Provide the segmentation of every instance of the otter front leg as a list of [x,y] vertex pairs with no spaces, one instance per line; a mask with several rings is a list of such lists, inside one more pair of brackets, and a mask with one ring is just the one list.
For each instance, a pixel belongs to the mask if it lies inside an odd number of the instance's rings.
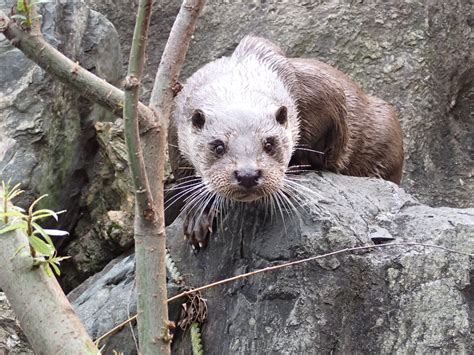
[[198,251],[202,248],[206,247],[208,242],[209,236],[212,232],[213,223],[216,214],[216,210],[211,200],[202,210],[196,211],[191,211],[186,214],[186,217],[183,225],[185,238],[189,240],[194,250]]

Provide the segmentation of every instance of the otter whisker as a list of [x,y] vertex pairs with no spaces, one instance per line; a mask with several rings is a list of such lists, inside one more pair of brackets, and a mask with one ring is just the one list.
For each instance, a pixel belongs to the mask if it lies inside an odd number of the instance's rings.
[[193,175],[189,175],[185,176],[175,179],[175,181],[179,181],[187,179],[201,179],[201,177],[196,175],[197,174],[191,174]]
[[[200,210],[197,220],[201,219],[202,216],[207,207],[209,206],[209,208],[212,209],[214,205],[216,193],[214,192],[209,191],[208,196],[202,203],[202,208],[201,206]],[[213,213],[210,209],[209,211],[209,213]],[[208,205],[212,202],[211,206]]]
[[325,155],[325,153],[320,151],[315,150],[307,148],[297,147],[295,147],[294,150],[299,150],[311,152],[316,153],[321,155]]
[[281,204],[282,203],[279,194],[280,196],[281,191],[279,190],[278,190],[272,195],[275,199],[275,202],[278,209],[280,213],[285,231],[285,235],[287,235],[287,229],[285,220]]
[[286,170],[286,171],[290,171],[293,170],[297,168],[303,167],[308,168],[312,166],[310,165],[307,164],[303,165],[295,165],[289,166]]
[[202,183],[196,183],[196,184],[189,187],[179,192],[178,193],[167,200],[165,204],[165,211],[184,196],[187,194],[191,194],[192,193],[198,189],[202,188],[205,185]]
[[223,215],[222,217],[223,202],[224,198],[221,196],[216,194],[216,197],[213,203],[212,208],[215,209],[216,219],[217,223],[217,227],[220,231],[221,235],[223,235]]
[[290,171],[286,171],[285,174],[290,175],[297,175],[301,173],[312,172],[316,171],[314,170],[308,169],[304,170],[306,169],[296,170],[297,169]]
[[303,186],[288,179],[285,179],[284,184],[285,189],[290,189],[292,193],[290,194],[303,210],[307,206],[319,207],[318,206],[317,202],[321,199],[321,195]]
[[189,211],[194,204],[196,200],[199,200],[203,195],[207,194],[207,189],[205,185],[204,185],[197,189],[184,199],[184,206],[182,209],[181,214],[186,213]]
[[269,197],[266,193],[266,195],[264,195],[261,202],[264,208],[264,223],[266,222],[267,218],[267,214],[271,215],[270,216],[270,222],[272,222],[271,210],[269,210]]
[[281,191],[281,195],[285,203],[285,206],[287,206],[287,211],[289,211],[289,216],[294,224],[296,222],[295,217],[296,216],[297,217],[299,222],[301,222],[301,215],[297,208],[294,205],[289,197],[287,192],[283,189]]
[[291,186],[285,185],[282,189],[285,191],[298,206],[299,208],[304,209],[307,205],[309,201],[308,200],[307,196],[297,189]]
[[188,194],[190,194],[194,193],[197,189],[201,188],[201,185],[198,185],[191,188],[184,190],[180,192],[168,199],[165,203],[165,211],[172,206],[177,202],[182,201],[182,198]]
[[181,213],[187,213],[192,211],[195,207],[199,205],[200,201],[201,201],[206,198],[206,197],[209,193],[209,191],[206,186],[203,186],[203,187],[195,192],[190,196],[185,199],[186,204],[185,205],[182,210]]
[[191,180],[180,183],[169,187],[163,190],[166,192],[172,191],[175,190],[180,190],[187,187],[195,185],[197,183],[201,183],[201,179],[194,179],[196,180]]
[[311,196],[315,196],[319,199],[323,197],[322,196],[313,190],[312,190],[305,186],[297,182],[296,180],[298,180],[298,177],[294,176],[291,176],[291,178],[288,176],[287,175],[284,179],[285,182],[289,185],[293,186],[302,190]]

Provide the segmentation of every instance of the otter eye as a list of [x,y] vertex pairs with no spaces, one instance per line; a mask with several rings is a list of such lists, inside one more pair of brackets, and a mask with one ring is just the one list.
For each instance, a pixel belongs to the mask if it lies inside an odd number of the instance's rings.
[[263,149],[269,154],[270,154],[274,152],[275,144],[275,139],[272,137],[268,137],[263,143]]
[[224,154],[225,152],[225,147],[224,142],[221,141],[221,140],[218,140],[211,142],[211,148],[214,152],[215,153],[220,156]]
[[276,111],[275,115],[277,122],[282,125],[286,125],[288,119],[287,114],[288,116],[288,112],[287,107],[283,106],[282,106]]
[[197,109],[195,110],[194,111],[191,120],[194,127],[199,130],[203,128],[205,121],[205,116],[202,110]]

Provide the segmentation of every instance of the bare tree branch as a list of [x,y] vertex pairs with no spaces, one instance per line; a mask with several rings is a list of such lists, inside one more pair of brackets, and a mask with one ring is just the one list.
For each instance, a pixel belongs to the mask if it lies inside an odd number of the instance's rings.
[[198,17],[202,10],[205,4],[205,0],[184,0],[171,31],[160,62],[159,68],[156,75],[151,97],[150,102],[150,107],[160,112],[160,118],[165,122],[160,122],[166,127],[168,126],[169,116],[174,93],[173,88],[177,81],[194,31],[196,26]]
[[[152,223],[144,219],[135,220],[135,230],[141,233],[135,233],[135,242],[137,286],[142,294],[138,301],[138,308],[143,313],[138,313],[138,321],[139,333],[144,332],[140,324],[147,328],[162,331],[162,338],[158,339],[150,339],[148,335],[144,335],[150,341],[163,341],[170,340],[168,325],[168,307],[166,297],[166,241],[164,211],[164,194],[163,189],[167,144],[167,131],[173,96],[172,86],[176,83],[198,17],[204,5],[205,0],[185,0],[173,25],[158,71],[150,102],[150,108],[159,116],[161,131],[151,130],[142,136],[143,150],[148,179],[154,179],[150,186],[157,220]],[[159,317],[154,316],[149,312],[144,312],[153,308]],[[163,346],[161,351],[165,352],[168,348]],[[164,295],[164,297],[157,297],[157,295]]]
[[[30,59],[55,78],[73,88],[83,96],[103,106],[108,109],[116,115],[122,118],[124,97],[124,92],[88,71],[62,54],[56,49],[44,40],[41,34],[37,33],[24,31],[14,22],[10,20],[4,12],[0,10],[0,33],[3,33],[6,38],[10,40],[10,43],[19,49]],[[141,130],[145,131],[151,128],[152,124],[156,126],[158,123],[154,122],[152,110],[140,103],[138,108]]]
[[[158,250],[151,248],[147,250],[145,242],[150,240],[150,245],[161,237],[161,231],[159,221],[156,217],[155,208],[143,156],[138,125],[137,107],[139,100],[140,83],[142,76],[153,0],[140,0],[138,6],[135,26],[129,61],[128,72],[125,83],[124,130],[127,146],[130,170],[134,187],[135,202],[135,219],[134,228],[136,256],[136,275],[138,295],[137,305],[138,319],[138,326],[140,353],[145,354],[170,354],[170,339],[168,325],[168,319],[166,279],[158,276],[166,273],[166,266],[148,259],[148,254],[159,254]],[[150,147],[150,155],[154,156],[156,160],[160,160],[160,152],[156,145]],[[149,170],[150,176],[156,176]]]
[[140,91],[140,84],[142,76],[145,59],[145,55],[152,5],[153,0],[140,0],[137,11],[137,15],[129,61],[128,72],[125,82],[125,95],[123,115],[124,119],[124,133],[128,151],[128,156],[130,171],[134,188],[134,192],[136,203],[136,214],[135,218],[144,218],[151,221],[155,220],[155,215],[153,201],[144,163],[139,131],[138,118],[138,107]]

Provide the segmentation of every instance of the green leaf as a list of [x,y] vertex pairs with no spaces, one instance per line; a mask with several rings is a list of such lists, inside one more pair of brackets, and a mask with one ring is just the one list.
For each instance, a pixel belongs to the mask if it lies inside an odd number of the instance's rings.
[[53,268],[55,273],[56,273],[56,275],[60,276],[60,270],[56,264],[54,263],[50,263],[47,265],[49,265]]
[[18,0],[17,3],[17,11],[25,13],[28,10],[27,5],[26,5],[24,0]]
[[27,17],[23,15],[22,15],[17,14],[10,17],[13,19],[18,19],[22,21],[26,21],[27,19]]
[[49,195],[45,194],[41,196],[34,201],[33,202],[30,206],[28,210],[29,214],[31,215],[33,212],[34,206],[44,198],[48,196]]
[[11,181],[10,179],[6,186],[6,190],[8,190],[8,194],[12,194],[11,193],[16,191],[20,191],[19,188],[21,185],[21,183],[17,183],[17,184],[10,188],[10,181]]
[[47,276],[52,277],[53,275],[53,273],[51,269],[50,264],[46,263],[44,263],[42,264],[45,272],[46,272]]
[[41,215],[37,215],[31,219],[33,220],[31,221],[35,221],[43,219],[44,218],[51,217],[55,218],[50,214],[43,214]]
[[42,210],[38,210],[32,213],[32,215],[34,218],[35,219],[39,219],[47,217],[53,217],[57,222],[58,220],[58,215],[66,212],[66,210],[63,210],[56,212],[52,210],[48,209],[40,209]]
[[20,190],[13,192],[10,194],[9,193],[8,200],[10,201],[24,192],[23,190]]
[[50,236],[64,236],[69,235],[69,232],[61,230],[53,229],[42,229]]
[[26,222],[24,221],[19,221],[19,222],[8,225],[1,229],[0,230],[0,235],[18,229],[25,229],[26,227]]
[[33,222],[32,221],[32,225],[34,229],[33,235],[36,235],[34,234],[39,233],[51,247],[55,250],[54,244],[53,242],[46,231],[40,226],[37,223]]
[[29,240],[30,244],[35,251],[47,256],[51,256],[54,252],[54,248],[53,248],[44,241],[38,237],[34,235],[29,237]]
[[49,216],[54,218],[57,222],[58,221],[58,217],[57,213],[52,210],[48,209],[43,209],[33,212],[32,215],[33,217],[42,216],[42,218],[49,217]]
[[7,217],[25,217],[21,212],[17,211],[13,211],[5,213],[0,213],[0,218]]
[[51,263],[52,262],[56,264],[59,265],[61,261],[68,259],[72,258],[70,257],[72,256],[65,256],[61,257],[55,257],[51,259]]

